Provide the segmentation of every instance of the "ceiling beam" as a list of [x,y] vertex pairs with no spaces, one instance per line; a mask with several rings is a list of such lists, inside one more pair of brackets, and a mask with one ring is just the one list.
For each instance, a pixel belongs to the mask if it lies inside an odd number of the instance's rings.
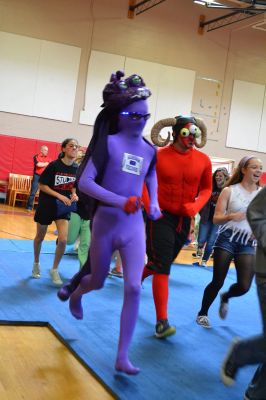
[[261,8],[252,6],[250,7],[243,8],[243,7],[224,6],[222,4],[221,6],[217,5],[213,5],[210,3],[206,3],[206,5],[204,5],[208,8],[217,9],[227,9],[242,12],[244,12],[249,9],[253,9],[255,11],[261,11],[266,12],[266,8],[264,7]]
[[216,8],[229,9],[233,11],[229,13],[211,20],[205,21],[205,17],[201,15],[200,17],[199,24],[198,33],[203,35],[205,27],[207,27],[206,31],[208,32],[230,25],[244,20],[261,14],[265,13],[265,8],[256,8],[252,6],[244,8],[236,7],[226,7],[228,6],[220,7],[212,6],[206,4],[206,8]]
[[167,0],[143,0],[139,2],[136,2],[136,0],[129,0],[128,18],[134,18],[135,15],[138,15],[152,8],[165,1]]

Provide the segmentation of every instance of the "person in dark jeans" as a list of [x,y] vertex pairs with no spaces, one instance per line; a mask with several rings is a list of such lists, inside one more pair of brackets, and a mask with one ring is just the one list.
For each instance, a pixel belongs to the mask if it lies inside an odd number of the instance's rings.
[[263,326],[263,332],[261,335],[241,340],[234,340],[221,368],[221,377],[224,384],[228,386],[233,385],[239,368],[249,364],[259,364],[259,365],[246,391],[244,400],[266,400],[266,206],[266,187],[264,187],[253,200],[250,204],[247,210],[247,218],[257,242],[256,258],[255,267],[255,271],[257,290]]
[[212,180],[212,193],[210,199],[200,212],[201,217],[199,227],[198,241],[197,252],[192,254],[195,258],[201,258],[201,266],[205,267],[213,250],[213,246],[217,236],[219,226],[213,223],[213,218],[216,205],[219,195],[222,189],[226,182],[230,178],[228,172],[226,168],[219,168],[213,173]]
[[38,189],[40,175],[51,161],[50,157],[48,155],[48,147],[44,145],[42,145],[40,149],[40,153],[35,155],[33,158],[34,164],[33,179],[32,181],[30,194],[27,203],[26,208],[29,212],[33,209],[33,205],[34,199]]

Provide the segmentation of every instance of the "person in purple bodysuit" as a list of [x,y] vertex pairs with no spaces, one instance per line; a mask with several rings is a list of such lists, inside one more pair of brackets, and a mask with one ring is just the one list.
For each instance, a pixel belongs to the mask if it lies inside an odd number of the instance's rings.
[[[117,249],[120,253],[123,265],[124,277],[124,299],[120,324],[120,334],[117,357],[115,366],[116,370],[130,374],[136,374],[140,371],[130,363],[128,356],[128,350],[135,326],[138,314],[141,285],[141,278],[144,264],[145,252],[145,232],[141,206],[141,198],[143,186],[145,180],[151,199],[149,217],[153,219],[161,218],[161,214],[157,198],[157,180],[155,168],[156,154],[155,148],[142,137],[142,132],[149,117],[147,99],[151,93],[146,87],[141,77],[133,75],[122,81],[123,73],[119,71],[112,75],[110,83],[106,85],[103,93],[104,103],[104,108],[96,119],[93,136],[89,146],[78,182],[79,192],[98,200],[94,206],[91,241],[89,260],[91,273],[82,277],[79,285],[70,296],[69,305],[72,315],[78,319],[83,319],[82,297],[85,293],[102,288],[105,280],[108,275],[112,254]],[[102,131],[109,131],[106,135]]]

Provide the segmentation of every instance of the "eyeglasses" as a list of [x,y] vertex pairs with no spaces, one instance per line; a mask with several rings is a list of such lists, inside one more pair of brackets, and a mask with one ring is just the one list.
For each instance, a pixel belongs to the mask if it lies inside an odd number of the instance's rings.
[[135,112],[129,112],[123,111],[125,112],[121,112],[120,115],[125,116],[132,120],[140,120],[142,117],[145,121],[149,119],[151,115],[150,113],[144,114],[139,113]]

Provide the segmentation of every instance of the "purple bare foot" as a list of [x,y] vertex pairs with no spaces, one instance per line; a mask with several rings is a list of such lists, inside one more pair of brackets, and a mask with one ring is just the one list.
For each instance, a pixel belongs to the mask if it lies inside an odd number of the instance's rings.
[[67,284],[63,286],[58,290],[57,294],[58,298],[62,301],[67,301],[69,298],[71,294],[72,293],[70,288],[68,284]]
[[129,360],[119,360],[119,358],[116,362],[115,367],[116,370],[120,372],[123,372],[130,375],[135,375],[139,373],[140,371],[140,369],[133,366]]
[[70,297],[69,304],[69,308],[72,315],[77,319],[83,319],[83,310],[81,302],[82,296],[73,294]]

